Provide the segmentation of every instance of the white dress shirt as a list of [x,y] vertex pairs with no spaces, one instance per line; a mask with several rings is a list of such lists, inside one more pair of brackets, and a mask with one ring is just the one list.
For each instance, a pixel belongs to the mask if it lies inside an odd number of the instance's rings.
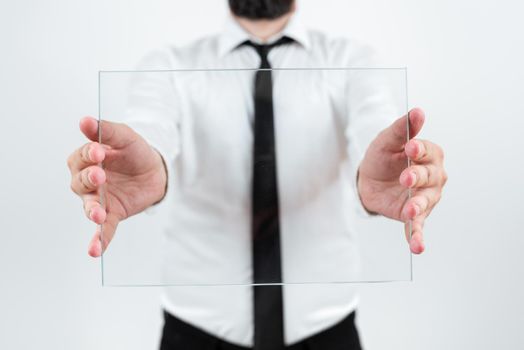
[[[251,243],[251,197],[254,71],[217,73],[171,73],[138,75],[132,85],[128,123],[161,153],[167,165],[170,178],[165,202],[171,219],[167,232],[165,280],[169,283],[195,284],[210,283],[250,284],[252,280]],[[355,187],[357,168],[371,139],[397,116],[389,101],[388,93],[369,73],[351,81],[349,88],[341,87],[333,72],[321,80],[318,72],[299,73],[273,72],[273,88],[282,249],[283,282],[307,282],[354,279],[358,271],[358,247],[349,214],[359,210],[363,212]],[[253,335],[252,286],[200,286],[196,287],[171,287],[164,289],[163,306],[167,311],[196,327],[235,344],[251,347]],[[283,286],[286,344],[292,344],[336,324],[356,308],[357,296],[353,284],[307,284]],[[255,41],[230,17],[223,32],[197,41],[187,47],[163,49],[147,55],[138,68],[144,70],[235,68],[258,68],[261,60],[253,47],[238,46],[247,39]],[[375,65],[372,50],[351,40],[329,38],[319,32],[306,30],[295,14],[284,31],[268,41],[274,41],[285,35],[294,39],[294,43],[272,49],[268,55],[272,68],[367,67]]]

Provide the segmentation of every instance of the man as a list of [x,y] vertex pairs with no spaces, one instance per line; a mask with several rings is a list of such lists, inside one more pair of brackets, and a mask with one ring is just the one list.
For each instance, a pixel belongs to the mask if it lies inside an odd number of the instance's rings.
[[[282,101],[297,100],[296,92],[311,79],[304,74],[294,88],[274,93],[284,83],[267,71],[252,72],[253,94],[239,94],[234,102],[222,100],[221,87],[210,81],[174,82],[167,74],[151,76],[133,83],[128,125],[102,121],[100,144],[97,120],[87,117],[80,121],[80,130],[92,141],[74,152],[68,162],[72,175],[72,190],[82,198],[86,215],[95,223],[104,225],[104,237],[97,231],[89,245],[89,254],[97,258],[108,246],[119,222],[159,202],[172,191],[177,194],[172,208],[173,226],[171,234],[174,264],[189,260],[196,270],[188,271],[191,275],[206,274],[204,263],[185,247],[196,247],[209,264],[225,275],[240,273],[243,267],[238,244],[253,239],[253,282],[277,282],[274,286],[182,288],[167,290],[164,297],[165,321],[161,349],[323,349],[360,349],[360,344],[354,322],[356,296],[351,286],[281,286],[283,269],[293,268],[293,263],[280,250],[280,238],[298,231],[304,243],[313,238],[316,229],[336,226],[336,232],[347,232],[344,210],[346,201],[358,202],[368,213],[386,216],[412,226],[412,236],[408,238],[409,247],[414,254],[423,253],[423,222],[439,200],[446,179],[441,148],[429,141],[412,139],[406,143],[406,126],[409,120],[410,137],[416,136],[424,122],[424,113],[418,108],[389,124],[394,112],[388,108],[380,87],[367,80],[355,82],[356,92],[347,96],[335,96],[327,88],[319,90],[315,111],[304,110],[294,124],[283,123]],[[141,69],[209,68],[340,67],[365,66],[374,64],[369,50],[351,41],[330,39],[320,33],[305,30],[296,16],[294,0],[229,0],[232,17],[223,33],[197,42],[186,48],[155,52],[142,61]],[[291,221],[286,201],[295,183],[330,185],[331,195],[312,199],[301,204],[299,220]],[[347,239],[334,233],[318,244],[310,244],[304,249],[311,249],[311,259],[299,267],[308,270],[337,245],[347,244]],[[346,127],[337,126],[333,118],[313,118],[340,114],[339,103],[348,104],[351,116],[344,116]],[[229,147],[228,162],[214,164],[213,158],[221,147]],[[106,196],[107,208],[101,207],[99,189],[105,183],[109,184]],[[307,139],[308,134],[319,129],[324,132],[320,140]],[[215,234],[212,228],[217,225],[230,228],[226,234]],[[277,157],[280,165],[295,160],[296,166],[277,170]],[[217,178],[221,180],[214,197],[208,193]],[[237,264],[225,268],[222,259],[238,259]],[[209,117],[227,115],[226,126]],[[219,98],[200,100],[210,90]],[[369,144],[362,135],[370,132],[376,137]],[[304,130],[304,135],[290,134],[297,125]],[[364,157],[359,154],[358,147],[368,147]],[[202,207],[215,210],[202,214]],[[408,156],[413,162],[406,168]],[[104,161],[104,170],[96,165]],[[412,197],[406,196],[411,187]]]

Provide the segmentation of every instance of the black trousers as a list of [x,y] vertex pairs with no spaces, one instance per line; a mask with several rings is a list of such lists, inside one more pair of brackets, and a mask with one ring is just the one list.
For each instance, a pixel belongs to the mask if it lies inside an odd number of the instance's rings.
[[[161,342],[160,350],[248,350],[249,348],[238,346],[227,342],[188,324],[168,313],[164,311],[164,320],[165,320]],[[354,321],[355,313],[353,312],[340,322],[332,327],[286,348],[290,350],[361,350],[360,342],[357,330]]]

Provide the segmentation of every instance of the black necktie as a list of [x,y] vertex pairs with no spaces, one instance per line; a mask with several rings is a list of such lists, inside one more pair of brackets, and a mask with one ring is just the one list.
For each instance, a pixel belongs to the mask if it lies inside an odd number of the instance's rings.
[[[254,120],[254,159],[252,197],[253,268],[254,283],[282,283],[280,243],[279,214],[275,139],[272,90],[272,70],[261,70],[256,73],[255,83],[254,104],[255,115]],[[277,350],[284,349],[283,304],[281,284],[270,286],[254,286],[254,350]],[[276,46],[292,42],[290,38],[284,37],[270,45],[259,45],[248,41],[244,44],[255,48],[261,59],[260,69],[271,69],[268,59],[268,52]]]

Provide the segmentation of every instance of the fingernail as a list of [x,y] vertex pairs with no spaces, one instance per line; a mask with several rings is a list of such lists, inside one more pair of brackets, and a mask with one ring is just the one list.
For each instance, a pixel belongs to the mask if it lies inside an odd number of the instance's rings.
[[417,181],[417,176],[416,172],[411,172],[412,182],[411,181],[411,186],[415,185]]
[[416,254],[417,250],[416,247],[417,249],[416,241],[412,239],[414,238],[412,237],[409,243],[410,246],[410,250],[414,253]]
[[417,145],[417,149],[416,156],[418,158],[422,156],[423,148],[423,147],[424,146],[420,145],[421,146]]

